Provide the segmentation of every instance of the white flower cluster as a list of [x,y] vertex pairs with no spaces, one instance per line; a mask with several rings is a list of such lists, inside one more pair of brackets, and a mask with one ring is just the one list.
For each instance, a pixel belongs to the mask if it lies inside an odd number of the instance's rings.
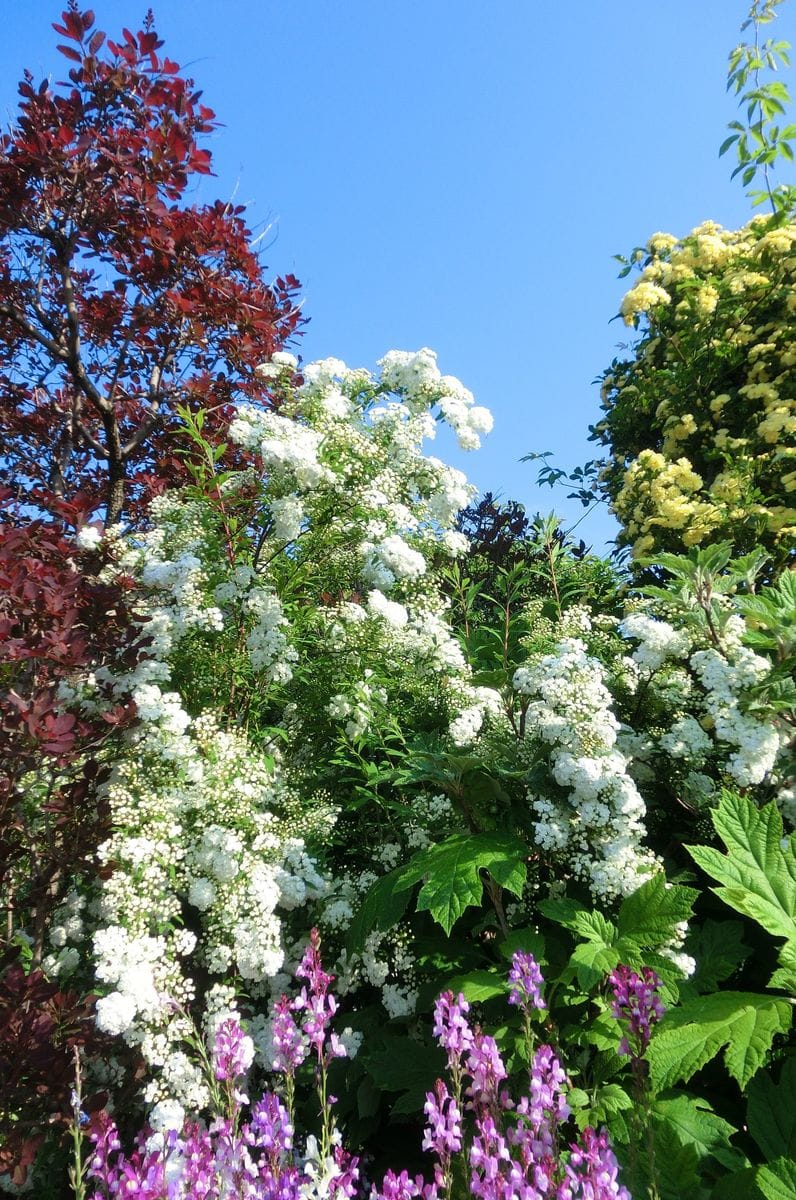
[[[182,1018],[174,1013],[191,999],[194,987],[182,961],[196,953],[210,975],[225,976],[231,972],[257,983],[279,972],[284,958],[280,914],[323,894],[328,886],[305,851],[303,841],[273,815],[283,785],[274,769],[239,735],[223,730],[206,714],[181,733],[182,751],[176,761],[165,760],[159,742],[165,736],[156,724],[139,736],[134,757],[117,762],[107,789],[116,833],[99,851],[100,861],[114,868],[101,887],[99,908],[102,924],[93,937],[97,979],[114,989],[97,1003],[97,1020],[100,1027],[140,1046],[145,1059],[162,1077],[147,1090],[149,1099],[171,1099],[196,1108],[198,1078],[175,1053],[184,1033]],[[186,904],[196,910],[195,933],[181,926]]]
[[628,761],[616,746],[618,722],[611,708],[612,699],[606,685],[604,665],[589,655],[582,639],[566,637],[551,652],[514,672],[514,688],[526,699],[525,716],[527,736],[549,746],[549,765],[553,780],[566,793],[563,800],[554,794],[528,797],[538,818],[534,825],[536,840],[543,849],[564,858],[573,872],[587,881],[595,897],[605,900],[634,891],[656,868],[654,856],[643,846],[645,805],[628,770]]
[[375,545],[367,540],[361,544],[360,551],[364,559],[363,576],[374,588],[389,590],[398,580],[414,580],[426,573],[426,561],[423,555],[411,547],[399,534],[395,533],[386,537]]
[[346,737],[351,741],[358,739],[368,730],[377,711],[384,708],[387,702],[387,694],[384,688],[369,682],[372,672],[369,668],[365,673],[365,678],[354,682],[348,695],[338,694],[332,697],[327,707],[327,712],[333,719],[346,721],[345,728]]
[[276,485],[293,489],[300,493],[312,491],[322,483],[334,482],[334,473],[320,461],[319,451],[323,436],[321,432],[276,413],[243,405],[238,411],[238,417],[230,424],[229,437],[238,444],[257,451],[261,456],[265,469],[273,479]]
[[472,687],[463,684],[461,690],[465,705],[449,725],[449,736],[457,747],[464,748],[473,744],[481,730],[487,717],[497,720],[504,716],[504,705],[500,693],[493,689],[485,687]]
[[677,630],[668,622],[653,618],[642,612],[628,614],[619,624],[617,629],[626,637],[636,639],[638,643],[631,656],[632,660],[644,671],[650,673],[658,670],[667,660],[682,658],[687,655],[691,646],[690,640],[684,632]]
[[474,495],[463,474],[422,452],[422,443],[436,433],[432,408],[455,429],[463,446],[477,448],[480,434],[491,428],[491,418],[458,380],[440,375],[433,352],[423,349],[417,353],[391,352],[381,361],[382,377],[348,368],[338,359],[327,359],[303,368],[304,382],[290,393],[277,414],[242,405],[229,430],[231,440],[259,454],[265,471],[267,500],[271,520],[270,539],[287,543],[302,539],[322,521],[336,526],[347,547],[358,544],[361,576],[373,589],[385,593],[398,586],[415,584],[427,572],[425,545],[439,547],[454,557],[467,551],[467,540],[450,527],[457,513]]
[[47,936],[53,951],[44,956],[42,965],[46,974],[51,978],[66,977],[72,974],[81,962],[80,945],[84,939],[85,926],[84,919],[86,904],[85,898],[73,887],[53,916]]
[[480,435],[490,433],[494,421],[488,410],[476,405],[472,394],[456,378],[441,375],[437,366],[435,353],[427,348],[414,352],[390,351],[380,362],[383,380],[388,387],[405,393],[410,403],[416,403],[427,396],[436,402],[444,418],[456,433],[460,445],[464,450],[479,449]]
[[713,744],[711,739],[696,719],[688,713],[676,720],[670,728],[659,738],[658,747],[674,758],[682,759],[695,766],[701,765],[713,749]]
[[715,738],[736,748],[726,761],[726,770],[742,788],[760,784],[773,769],[781,747],[784,743],[782,734],[772,725],[743,712],[740,700],[742,692],[766,676],[771,670],[770,662],[742,645],[736,645],[725,655],[712,648],[695,652],[691,658],[691,664],[705,690],[705,708],[713,723]]
[[[650,676],[656,673],[652,688],[660,706],[680,711],[670,728],[658,738],[659,751],[696,769],[711,759],[742,788],[760,784],[773,772],[784,738],[774,725],[743,711],[743,692],[764,678],[771,670],[770,662],[744,646],[742,639],[746,628],[743,618],[735,613],[722,622],[721,647],[695,648],[693,636],[638,611],[624,618],[617,628],[626,636],[639,640],[631,659]],[[702,777],[691,772],[691,786],[708,795]],[[685,659],[696,683],[670,661]]]

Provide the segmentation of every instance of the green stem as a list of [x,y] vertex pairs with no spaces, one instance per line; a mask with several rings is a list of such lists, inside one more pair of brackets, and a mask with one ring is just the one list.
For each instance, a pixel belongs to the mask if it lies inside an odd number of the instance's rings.
[[84,1136],[81,1125],[82,1109],[82,1076],[79,1050],[76,1046],[74,1050],[75,1070],[75,1085],[73,1095],[73,1118],[71,1124],[71,1135],[73,1146],[73,1161],[69,1168],[69,1180],[76,1200],[86,1200],[86,1187],[85,1180],[88,1164],[83,1158],[83,1142]]

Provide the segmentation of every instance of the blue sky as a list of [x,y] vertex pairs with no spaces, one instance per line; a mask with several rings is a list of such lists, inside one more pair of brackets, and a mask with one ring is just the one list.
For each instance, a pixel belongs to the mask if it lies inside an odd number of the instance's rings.
[[[370,368],[387,349],[434,348],[444,373],[457,375],[495,415],[495,429],[479,452],[463,456],[445,441],[434,450],[463,468],[477,485],[523,501],[530,510],[557,508],[569,524],[582,515],[580,507],[534,486],[534,466],[517,461],[529,451],[552,450],[556,461],[571,467],[595,455],[586,430],[600,413],[595,379],[630,335],[614,317],[624,289],[611,255],[628,250],[659,229],[681,234],[708,217],[733,228],[750,216],[748,203],[717,151],[735,104],[725,93],[726,54],[737,41],[748,0],[668,0],[654,5],[617,0],[570,0],[566,6],[518,0],[162,0],[153,6],[165,52],[189,69],[224,125],[211,139],[216,178],[200,186],[201,199],[237,197],[264,238],[271,273],[293,272],[301,278],[309,323],[301,352],[309,358],[333,355]],[[6,4],[0,55],[0,109],[7,124],[16,106],[16,83],[26,65],[37,76],[64,77],[51,28],[62,5],[28,0]],[[133,0],[96,0],[97,26],[114,35],[125,25],[138,29],[146,6]],[[614,534],[611,518],[598,510],[578,530],[597,549]],[[796,41],[796,10],[785,4],[774,29],[779,37]]]

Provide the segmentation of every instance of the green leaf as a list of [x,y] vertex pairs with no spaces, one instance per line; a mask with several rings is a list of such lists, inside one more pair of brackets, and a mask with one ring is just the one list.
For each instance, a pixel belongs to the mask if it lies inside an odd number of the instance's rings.
[[725,981],[750,953],[749,948],[742,942],[743,926],[737,921],[718,921],[707,920],[695,928],[687,943],[687,950],[694,958],[697,964],[695,973],[680,986],[680,996],[684,1001],[696,995],[715,991],[719,983]]
[[625,1114],[629,1114],[634,1109],[634,1102],[630,1095],[618,1084],[608,1083],[597,1088],[591,1103],[585,1107],[577,1107],[573,1104],[575,1122],[580,1130],[588,1126],[598,1128],[602,1125],[609,1125],[613,1137],[626,1142],[631,1134]]
[[525,845],[516,837],[495,833],[483,834],[456,834],[418,853],[401,872],[399,887],[405,889],[424,879],[417,901],[417,911],[428,911],[449,935],[454,923],[468,907],[480,905],[483,894],[483,883],[480,872],[487,870],[496,882],[519,896],[522,892],[526,876]]
[[575,969],[579,984],[586,992],[604,980],[605,975],[612,971],[622,959],[619,950],[602,942],[588,941],[579,944],[575,949],[570,959],[570,963]]
[[566,897],[539,900],[536,907],[549,919],[570,929],[576,929],[575,921],[580,914],[587,914],[589,910],[579,901]]
[[758,1186],[767,1200],[796,1200],[796,1160],[783,1157],[763,1166],[758,1169],[756,1180]]
[[350,953],[361,950],[368,933],[375,928],[382,930],[389,929],[401,919],[408,905],[410,896],[408,891],[395,887],[399,883],[403,868],[398,867],[375,882],[365,896],[359,909],[350,925],[347,937],[347,947]]
[[404,1093],[393,1107],[393,1111],[409,1112],[422,1110],[426,1091],[433,1090],[435,1079],[443,1075],[445,1066],[444,1056],[437,1046],[415,1041],[406,1036],[387,1038],[382,1048],[364,1055],[364,1066],[379,1091],[399,1092]]
[[686,847],[700,867],[723,885],[712,890],[730,906],[760,923],[769,933],[796,941],[796,847],[792,838],[783,843],[782,818],[774,801],[761,809],[747,798],[725,792],[713,817],[714,826],[727,847],[726,856],[714,848],[695,846]]
[[689,1079],[724,1048],[724,1064],[743,1090],[768,1056],[774,1036],[789,1030],[792,1017],[791,1004],[780,998],[749,993],[722,992],[698,998],[668,1012],[654,1034],[648,1050],[651,1077],[657,1088],[661,1089]]
[[653,946],[659,947],[672,940],[676,933],[677,926],[691,917],[694,903],[699,893],[694,889],[682,886],[667,884],[665,875],[661,872],[649,879],[623,901],[617,919],[617,928],[620,936],[631,939],[641,947]]
[[477,970],[464,975],[458,975],[447,981],[445,987],[456,995],[462,993],[468,1002],[483,1002],[499,996],[507,996],[508,988],[504,974],[485,970]]
[[503,958],[510,960],[516,951],[523,951],[531,953],[539,964],[544,963],[546,956],[546,949],[544,936],[530,928],[514,929],[499,945],[499,952]]
[[767,1159],[771,1160],[783,1156],[796,1157],[796,1057],[792,1057],[784,1064],[778,1085],[774,1083],[769,1073],[760,1073],[751,1082],[748,1093],[747,1124],[749,1132]]
[[559,898],[539,901],[537,907],[544,915],[591,942],[596,942],[602,945],[612,945],[617,939],[617,930],[615,925],[598,912],[590,911],[577,901],[569,898]]
[[[661,1122],[655,1121],[655,1132],[654,1180],[657,1184],[661,1200],[682,1200],[686,1196],[692,1197],[700,1195],[700,1182],[698,1174],[699,1154],[697,1147],[692,1140],[682,1140],[676,1126],[669,1122]],[[652,1174],[649,1161],[645,1163],[647,1177]]]
[[757,1186],[757,1170],[753,1167],[749,1167],[731,1175],[723,1176],[716,1185],[711,1195],[711,1200],[762,1200],[763,1194]]
[[787,941],[779,952],[780,967],[772,976],[768,986],[774,988],[779,988],[792,994],[796,993],[796,941]]
[[676,1134],[679,1141],[695,1147],[700,1158],[711,1156],[728,1169],[738,1169],[747,1164],[744,1156],[728,1144],[736,1129],[728,1122],[713,1112],[705,1100],[679,1093],[670,1097],[656,1099],[652,1110],[657,1129],[661,1123],[668,1124]]

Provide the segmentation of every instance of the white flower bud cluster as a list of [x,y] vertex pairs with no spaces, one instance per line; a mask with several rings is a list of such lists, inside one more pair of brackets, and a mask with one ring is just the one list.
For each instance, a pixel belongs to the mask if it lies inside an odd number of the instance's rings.
[[765,677],[772,670],[769,661],[740,644],[726,657],[714,648],[695,652],[691,658],[691,665],[705,690],[705,709],[712,719],[717,740],[736,748],[726,761],[726,770],[741,787],[759,785],[773,769],[779,753],[785,742],[784,731],[743,711],[740,701],[743,691]]
[[526,736],[549,746],[549,765],[552,778],[564,792],[564,799],[554,793],[528,797],[538,818],[534,825],[537,842],[545,850],[563,858],[573,873],[585,879],[596,898],[602,901],[630,893],[656,869],[655,857],[643,846],[645,805],[628,770],[628,760],[616,749],[618,722],[611,708],[612,699],[605,682],[605,667],[588,653],[584,641],[568,637],[557,644],[554,651],[515,671],[513,688],[529,701],[525,710]]
[[690,640],[684,632],[677,630],[668,622],[653,618],[642,612],[628,614],[619,624],[618,629],[625,637],[636,639],[638,643],[630,658],[646,673],[656,672],[667,660],[682,658],[687,655],[691,647]]
[[[97,1003],[97,1025],[140,1046],[146,1061],[159,1074],[146,1093],[151,1100],[174,1099],[190,1109],[201,1095],[201,1080],[175,1051],[185,1034],[175,1011],[190,1001],[194,988],[183,961],[197,953],[210,974],[224,977],[231,972],[257,983],[280,971],[284,957],[280,911],[285,912],[324,894],[328,886],[305,851],[303,841],[273,815],[282,785],[278,773],[239,735],[223,730],[206,714],[180,735],[185,747],[176,764],[165,760],[157,741],[167,736],[156,723],[138,740],[135,757],[116,764],[107,790],[116,832],[100,851],[101,860],[115,868],[101,887],[99,910],[102,922],[93,939],[97,979],[112,990]],[[194,932],[181,926],[186,904],[195,909]]]

